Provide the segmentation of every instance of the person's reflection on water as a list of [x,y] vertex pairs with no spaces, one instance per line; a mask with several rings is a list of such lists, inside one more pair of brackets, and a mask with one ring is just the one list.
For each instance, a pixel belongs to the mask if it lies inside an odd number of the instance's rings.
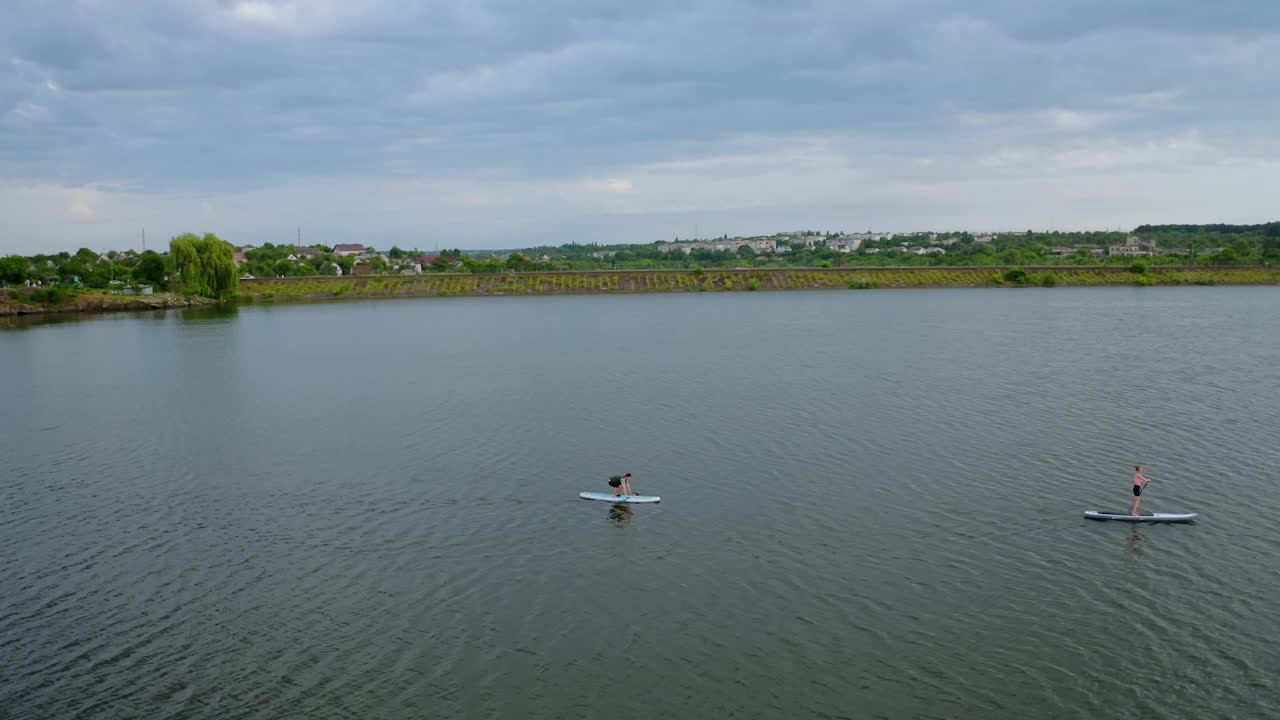
[[610,506],[609,515],[609,520],[619,527],[625,526],[632,520],[633,512],[631,508],[624,504],[617,503]]
[[1141,531],[1137,523],[1133,523],[1130,529],[1127,545],[1128,553],[1133,557],[1140,557],[1146,552],[1142,546],[1143,539]]

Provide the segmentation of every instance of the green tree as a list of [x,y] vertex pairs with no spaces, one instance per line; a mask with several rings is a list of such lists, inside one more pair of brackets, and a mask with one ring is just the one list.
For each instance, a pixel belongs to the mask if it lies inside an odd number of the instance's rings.
[[113,263],[93,263],[85,267],[86,272],[82,279],[85,285],[92,288],[103,289],[107,287],[111,280],[116,279],[114,271]]
[[188,233],[174,238],[170,242],[170,260],[174,278],[184,291],[191,294],[220,299],[232,295],[238,288],[239,275],[234,259],[234,247],[211,233],[201,237]]
[[29,278],[30,264],[27,258],[16,255],[12,255],[0,259],[0,281],[17,284],[22,283]]
[[1233,265],[1239,265],[1243,263],[1243,259],[1240,255],[1234,248],[1228,247],[1221,252],[1211,256],[1211,262],[1216,265],[1222,265],[1226,266]]
[[1262,257],[1264,261],[1271,262],[1280,262],[1280,224],[1277,224],[1277,231],[1275,235],[1268,235],[1263,241]]
[[164,257],[152,250],[147,250],[139,259],[132,271],[133,282],[149,284],[158,287],[164,288],[166,268]]

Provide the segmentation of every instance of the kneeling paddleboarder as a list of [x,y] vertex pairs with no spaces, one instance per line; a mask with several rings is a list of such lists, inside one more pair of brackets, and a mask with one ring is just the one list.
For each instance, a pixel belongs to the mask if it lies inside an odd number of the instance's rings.
[[631,496],[635,494],[630,485],[631,473],[627,472],[622,476],[612,476],[609,480],[609,485],[614,488],[613,496],[617,497],[621,495]]

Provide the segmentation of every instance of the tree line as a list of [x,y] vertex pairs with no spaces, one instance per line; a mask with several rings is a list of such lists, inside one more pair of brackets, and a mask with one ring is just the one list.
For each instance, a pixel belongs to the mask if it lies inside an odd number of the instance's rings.
[[104,255],[85,247],[72,254],[65,252],[27,256],[12,255],[0,258],[0,281],[8,285],[63,289],[77,287],[104,290],[116,285],[148,285],[154,288],[219,299],[230,297],[236,292],[240,275],[234,259],[234,247],[212,234],[198,235],[188,233],[170,239],[169,253],[163,254],[150,250],[139,254],[112,251]]
[[[1052,249],[1082,245],[1104,248],[1125,243],[1131,234],[1162,249],[1186,248],[1188,255],[1159,255],[1146,262],[1173,265],[1280,265],[1280,221],[1258,225],[1142,225],[1129,232],[1033,232],[1001,234],[981,242],[969,232],[904,235],[866,241],[853,253],[841,253],[824,243],[835,235],[810,231],[798,237],[776,238],[776,252],[760,253],[745,245],[735,251],[697,247],[688,252],[665,243],[603,245],[571,243],[555,246],[536,246],[503,255],[469,255],[458,248],[442,250],[420,270],[424,272],[496,273],[514,271],[755,267],[957,266],[1090,265],[1132,263],[1132,258],[1094,255],[1085,247],[1060,257],[1052,254]],[[247,252],[244,264],[236,264],[234,246],[212,234],[184,234],[171,239],[167,255],[155,251],[100,254],[85,247],[75,252],[0,257],[0,282],[13,286],[108,288],[119,284],[150,285],[154,288],[213,297],[229,297],[235,293],[242,273],[259,277],[352,274],[356,259],[334,255],[332,246],[265,245]],[[366,247],[368,256],[358,261],[376,274],[399,271],[423,252],[393,247],[383,254]],[[904,247],[942,247],[946,253],[916,254]]]

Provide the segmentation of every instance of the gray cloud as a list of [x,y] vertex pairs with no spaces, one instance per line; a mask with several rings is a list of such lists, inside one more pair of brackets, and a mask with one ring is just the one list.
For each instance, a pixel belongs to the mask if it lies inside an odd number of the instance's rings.
[[[699,213],[718,218],[714,232],[869,221],[931,225],[971,213],[931,213],[952,183],[1016,195],[1014,183],[1109,185],[1102,178],[1136,171],[1149,187],[1196,168],[1211,168],[1226,184],[1253,182],[1275,170],[1276,77],[1280,77],[1280,4],[1245,1],[1152,0],[1039,3],[1005,0],[959,3],[941,0],[618,2],[577,0],[420,3],[254,0],[47,3],[17,0],[0,34],[0,207],[12,207],[32,237],[0,238],[0,243],[57,244],[67,235],[122,234],[130,222],[215,222],[260,242],[275,212],[322,222],[336,234],[368,232],[411,238],[423,228],[465,227],[451,244],[488,245],[525,231],[533,242],[601,226],[627,240],[658,239]],[[1197,208],[1203,221],[1254,219],[1237,201],[1217,208],[1210,192]],[[375,191],[397,198],[376,217],[353,223],[332,207],[381,207]],[[1058,221],[1094,222],[1099,204],[1064,203]],[[997,200],[983,204],[989,225],[1023,214],[1023,209]],[[1114,209],[1115,221],[1162,221]],[[439,203],[462,188],[467,202]]]

